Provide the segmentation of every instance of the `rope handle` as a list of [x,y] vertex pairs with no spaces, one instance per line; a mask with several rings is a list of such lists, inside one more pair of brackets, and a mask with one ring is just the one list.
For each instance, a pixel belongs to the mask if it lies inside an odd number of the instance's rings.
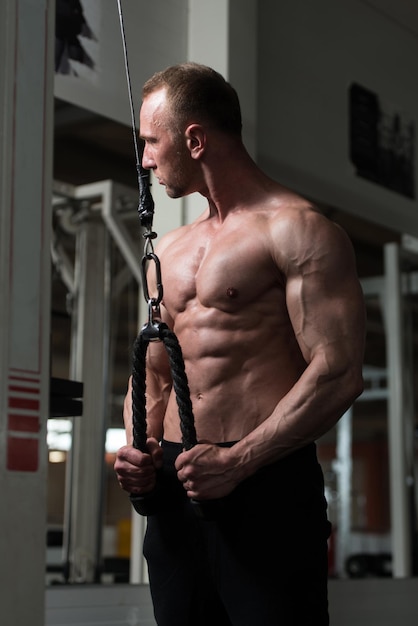
[[[158,328],[159,336],[165,347],[168,354],[174,389],[179,412],[180,424],[182,435],[183,446],[187,451],[197,444],[197,437],[195,428],[193,411],[189,387],[181,347],[175,334],[165,323],[159,323]],[[132,377],[133,434],[133,446],[145,453],[147,436],[146,429],[146,354],[150,339],[141,331],[134,343],[134,351]]]
[[[191,399],[181,348],[176,336],[165,323],[153,324],[154,333],[158,327],[159,339],[163,341],[168,354],[179,413],[183,444],[185,449],[191,449],[197,442]],[[132,384],[133,430],[133,446],[143,452],[147,452],[146,392],[146,355],[149,342],[156,340],[154,334],[150,336],[148,324],[146,325],[135,340],[134,348]],[[160,493],[161,484],[157,473],[157,481],[155,489],[150,493],[142,496],[131,494],[130,499],[133,506],[140,515],[146,516],[154,514],[163,508],[166,504],[164,494]],[[201,515],[201,507],[195,506],[196,513]]]

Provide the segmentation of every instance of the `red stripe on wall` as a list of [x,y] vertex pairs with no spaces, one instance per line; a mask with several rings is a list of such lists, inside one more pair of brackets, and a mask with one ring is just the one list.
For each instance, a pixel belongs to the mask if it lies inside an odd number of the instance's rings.
[[39,453],[39,443],[37,439],[21,438],[9,436],[7,442],[7,469],[12,471],[35,472],[38,470]]
[[30,399],[26,398],[14,397],[9,397],[9,401],[8,404],[9,408],[18,409],[24,409],[38,411],[40,410],[40,404],[39,400]]
[[38,386],[37,388],[25,386],[9,385],[9,391],[21,393],[36,394],[40,395],[39,394],[39,390]]
[[8,423],[8,427],[9,431],[13,431],[26,432],[36,433],[40,431],[40,421],[38,416],[29,416],[13,414],[9,414]]

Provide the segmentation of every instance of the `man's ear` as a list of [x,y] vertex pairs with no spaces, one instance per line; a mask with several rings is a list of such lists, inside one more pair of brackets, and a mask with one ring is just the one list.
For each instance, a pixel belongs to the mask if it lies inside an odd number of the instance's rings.
[[197,159],[201,158],[206,146],[206,133],[203,128],[200,124],[190,124],[186,129],[185,133],[187,146],[193,159]]

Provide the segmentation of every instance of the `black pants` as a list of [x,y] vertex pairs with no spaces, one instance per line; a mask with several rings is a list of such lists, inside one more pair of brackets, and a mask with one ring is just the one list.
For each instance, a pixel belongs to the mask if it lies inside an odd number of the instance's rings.
[[322,471],[316,459],[315,445],[311,445],[274,464],[267,466],[239,485],[231,495],[224,499],[212,519],[205,519],[197,515],[176,475],[173,462],[181,450],[181,445],[163,442],[165,464],[162,481],[165,505],[160,513],[149,516],[144,544],[144,555],[147,561],[155,616],[158,626],[328,626],[327,578],[327,540],[331,527],[327,520]]

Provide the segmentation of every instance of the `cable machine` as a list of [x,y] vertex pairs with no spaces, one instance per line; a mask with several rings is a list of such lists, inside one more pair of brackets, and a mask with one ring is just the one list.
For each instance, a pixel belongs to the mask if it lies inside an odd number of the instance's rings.
[[[386,342],[387,366],[382,372],[366,366],[363,373],[367,387],[357,402],[379,399],[387,400],[389,468],[389,493],[391,518],[392,574],[394,578],[409,578],[414,572],[414,557],[417,528],[415,503],[417,499],[416,472],[414,457],[415,424],[414,411],[415,406],[414,385],[413,338],[414,334],[411,297],[418,292],[418,251],[400,246],[395,243],[387,243],[384,248],[384,260],[385,276],[365,279],[361,282],[366,299],[377,298],[382,312]],[[349,552],[350,538],[352,459],[351,451],[353,409],[349,409],[337,425],[337,457],[335,465],[339,495],[338,522],[338,533],[336,551],[336,568],[338,577],[346,577],[345,565]]]

